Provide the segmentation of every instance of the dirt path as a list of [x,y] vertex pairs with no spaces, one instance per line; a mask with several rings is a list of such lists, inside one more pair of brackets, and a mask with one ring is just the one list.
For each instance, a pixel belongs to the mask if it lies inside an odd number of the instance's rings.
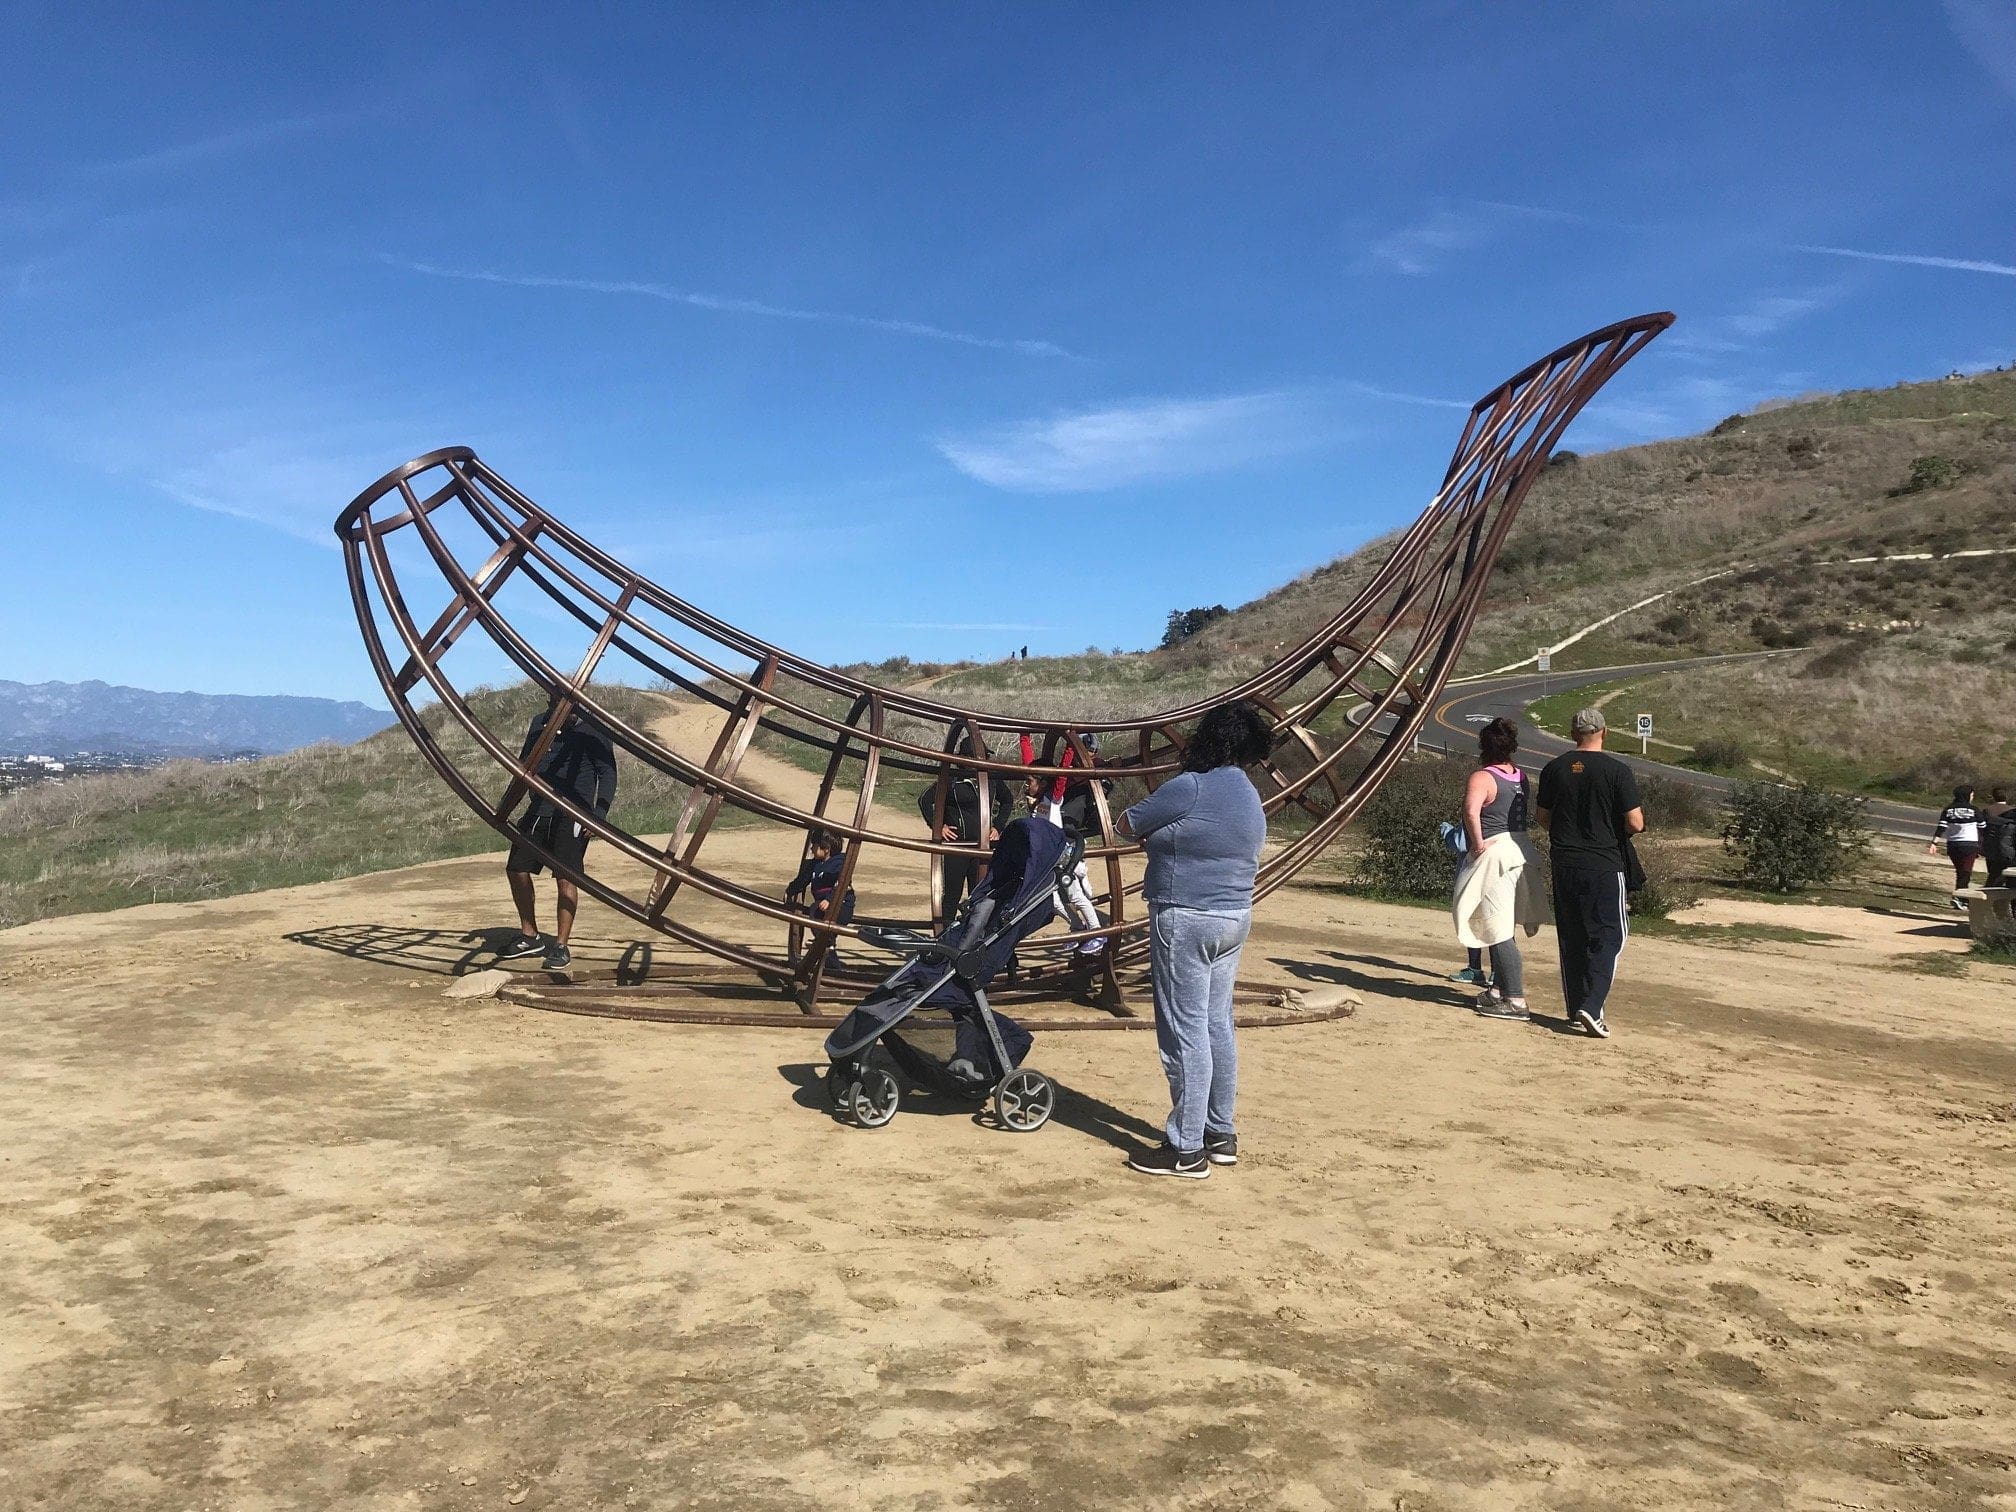
[[[1442,915],[1291,888],[1267,902],[1245,961],[1249,980],[1349,982],[1367,998],[1356,1019],[1242,1038],[1242,1164],[1195,1185],[1128,1176],[1120,1149],[1154,1134],[1165,1092],[1148,1035],[1044,1035],[1033,1060],[1070,1090],[1057,1123],[1025,1138],[914,1110],[876,1134],[836,1127],[816,1106],[817,1035],[620,1024],[442,998],[448,972],[486,961],[478,926],[505,924],[496,856],[285,891],[50,921],[3,933],[8,1086],[0,1107],[0,1503],[27,1508],[1148,1508],[1983,1508],[2016,1501],[2016,1050],[2008,1033],[2016,973],[1969,966],[1959,979],[1890,971],[1852,909],[1828,920],[1851,943],[1726,949],[1634,939],[1606,1043],[1475,1018],[1440,976],[1457,958]],[[615,960],[630,935],[591,905],[576,936],[584,960]],[[1551,936],[1527,949],[1537,1002],[1553,1004]],[[1962,949],[1950,925],[1915,948]]]

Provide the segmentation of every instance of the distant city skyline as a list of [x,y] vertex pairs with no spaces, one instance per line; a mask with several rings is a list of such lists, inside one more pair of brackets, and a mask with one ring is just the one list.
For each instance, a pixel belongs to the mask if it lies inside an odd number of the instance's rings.
[[17,71],[0,115],[0,503],[10,560],[0,619],[0,678],[381,701],[351,618],[329,522],[354,494],[409,455],[457,443],[664,585],[767,638],[823,660],[987,657],[1154,645],[1171,608],[1246,601],[1415,515],[1439,479],[1464,408],[1513,369],[1588,328],[1650,308],[1678,311],[1677,327],[1600,398],[1564,443],[1585,452],[1695,431],[1772,397],[1988,369],[2016,358],[2016,5],[1986,0],[1507,6],[1452,0],[1423,6],[620,7],[12,7],[0,29]]

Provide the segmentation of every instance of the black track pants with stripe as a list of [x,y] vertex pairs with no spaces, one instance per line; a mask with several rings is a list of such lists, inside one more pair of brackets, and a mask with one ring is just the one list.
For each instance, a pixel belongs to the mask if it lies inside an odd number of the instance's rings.
[[1613,982],[1617,960],[1629,935],[1623,872],[1558,866],[1554,871],[1552,887],[1564,998],[1569,1016],[1580,1010],[1600,1017]]

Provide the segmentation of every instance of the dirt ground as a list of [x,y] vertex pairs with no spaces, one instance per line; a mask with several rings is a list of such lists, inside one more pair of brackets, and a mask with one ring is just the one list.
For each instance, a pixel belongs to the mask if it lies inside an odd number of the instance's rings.
[[[832,1123],[810,1085],[819,1035],[610,1022],[442,997],[447,973],[486,961],[471,930],[507,924],[495,857],[242,898],[44,922],[5,933],[6,1092],[0,1106],[0,1505],[25,1508],[1380,1508],[2016,1508],[2016,973],[1971,965],[1957,978],[1896,969],[1899,954],[1964,948],[1950,919],[1825,908],[1795,921],[1839,941],[1732,948],[1640,938],[1628,948],[1610,1042],[1477,1019],[1441,978],[1456,957],[1443,916],[1295,889],[1268,901],[1246,959],[1249,981],[1345,981],[1366,997],[1356,1018],[1243,1036],[1242,1164],[1198,1184],[1133,1177],[1120,1162],[1166,1107],[1149,1035],[1050,1034],[1031,1060],[1069,1089],[1056,1123],[1026,1138],[915,1111],[874,1133]],[[584,964],[612,964],[631,935],[593,907],[580,927]],[[1538,1007],[1557,1014],[1551,936],[1528,947]]]

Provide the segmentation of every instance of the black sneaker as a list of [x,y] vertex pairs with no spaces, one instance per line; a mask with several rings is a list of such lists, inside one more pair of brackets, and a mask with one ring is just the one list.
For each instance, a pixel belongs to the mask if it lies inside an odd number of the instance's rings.
[[545,969],[553,971],[563,970],[571,966],[571,953],[566,945],[556,941],[546,950],[542,963]]
[[1235,1135],[1207,1131],[1204,1136],[1204,1153],[1209,1164],[1231,1166],[1238,1164],[1237,1140]]
[[1150,1175],[1179,1177],[1191,1179],[1206,1179],[1210,1173],[1209,1163],[1204,1151],[1180,1152],[1165,1144],[1155,1149],[1130,1156],[1127,1163],[1131,1169]]
[[1592,1014],[1585,1010],[1576,1010],[1573,1017],[1590,1036],[1605,1039],[1609,1038],[1609,1031],[1601,1013]]
[[497,949],[496,959],[500,961],[526,958],[544,953],[546,949],[546,943],[543,937],[520,933]]

